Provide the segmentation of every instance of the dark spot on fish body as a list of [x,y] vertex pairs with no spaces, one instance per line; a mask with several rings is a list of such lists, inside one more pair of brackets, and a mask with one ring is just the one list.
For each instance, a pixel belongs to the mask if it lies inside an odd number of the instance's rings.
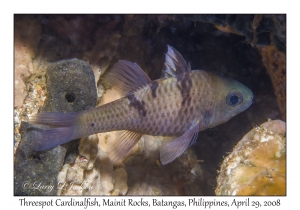
[[156,98],[157,94],[156,96],[156,92],[158,87],[158,82],[157,81],[153,81],[150,86],[151,93],[153,98]]
[[91,127],[94,127],[95,125],[95,123],[91,123]]
[[184,94],[189,94],[192,86],[192,81],[189,75],[190,74],[182,74],[184,75],[179,75],[181,76],[177,78],[178,80],[181,84],[181,92],[182,96]]
[[185,104],[188,108],[191,104],[192,99],[191,96],[188,94],[184,96],[183,95],[182,106],[185,106]]
[[134,94],[133,93],[128,95],[127,96],[127,97],[130,102],[130,106],[131,106],[137,110],[139,114],[140,115],[144,117],[148,114],[147,113],[145,106],[145,102],[144,101],[140,101],[136,98]]
[[192,86],[192,81],[189,74],[187,73],[188,74],[183,74],[178,76],[177,79],[177,86],[181,93],[183,99],[182,100],[182,106],[187,105],[188,107],[191,103],[191,98],[190,94]]

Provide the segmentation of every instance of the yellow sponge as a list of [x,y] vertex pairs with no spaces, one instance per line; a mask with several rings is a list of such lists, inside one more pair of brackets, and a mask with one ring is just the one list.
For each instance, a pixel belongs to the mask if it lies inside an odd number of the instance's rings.
[[285,136],[286,130],[286,126],[285,122],[278,120],[273,121],[269,120],[258,127],[256,127],[246,134],[238,144],[234,148],[231,154],[225,158],[221,166],[220,174],[217,179],[216,195],[286,195],[286,140]]

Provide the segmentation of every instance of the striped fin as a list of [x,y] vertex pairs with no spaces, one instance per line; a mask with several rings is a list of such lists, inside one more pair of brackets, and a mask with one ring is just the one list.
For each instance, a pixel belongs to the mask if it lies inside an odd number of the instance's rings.
[[199,128],[199,121],[198,121],[185,133],[181,136],[177,138],[162,144],[160,152],[160,159],[163,165],[165,165],[171,162],[182,154],[185,150],[187,148],[196,142],[198,136]]
[[114,144],[111,149],[111,150],[108,151],[108,154],[113,163],[117,163],[120,160],[135,146],[142,136],[144,134],[136,133],[131,131],[125,130],[127,131],[123,131],[121,135],[121,139]]
[[187,64],[182,56],[176,49],[171,46],[168,45],[168,50],[166,54],[165,55],[165,59],[164,68],[162,72],[162,77],[167,77],[165,78],[174,77],[179,74],[188,73],[191,69],[191,67],[189,63],[187,66]]
[[151,80],[145,72],[135,63],[125,60],[120,60],[115,64],[105,77],[104,80],[105,80],[110,83],[113,87],[117,89],[121,95],[123,97],[132,92],[145,85],[150,84]]

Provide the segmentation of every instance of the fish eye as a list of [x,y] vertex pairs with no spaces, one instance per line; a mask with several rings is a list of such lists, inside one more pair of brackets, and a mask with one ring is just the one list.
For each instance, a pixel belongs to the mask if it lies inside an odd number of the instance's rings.
[[227,94],[226,99],[226,104],[230,106],[234,107],[241,103],[243,101],[243,97],[242,93],[236,90],[232,90]]

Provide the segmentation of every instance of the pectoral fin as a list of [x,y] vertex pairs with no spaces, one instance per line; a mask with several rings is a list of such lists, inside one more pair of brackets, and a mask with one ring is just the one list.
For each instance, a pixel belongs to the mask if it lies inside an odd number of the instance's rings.
[[108,151],[108,154],[113,163],[116,163],[124,157],[135,145],[140,139],[142,136],[142,134],[137,133],[129,131],[128,132],[127,130],[122,132],[120,140],[117,141],[112,147],[110,151]]
[[188,131],[181,136],[170,141],[162,144],[160,152],[160,159],[163,165],[167,164],[171,162],[182,154],[185,150],[187,148],[196,142],[198,134],[199,128],[199,122],[196,122]]

